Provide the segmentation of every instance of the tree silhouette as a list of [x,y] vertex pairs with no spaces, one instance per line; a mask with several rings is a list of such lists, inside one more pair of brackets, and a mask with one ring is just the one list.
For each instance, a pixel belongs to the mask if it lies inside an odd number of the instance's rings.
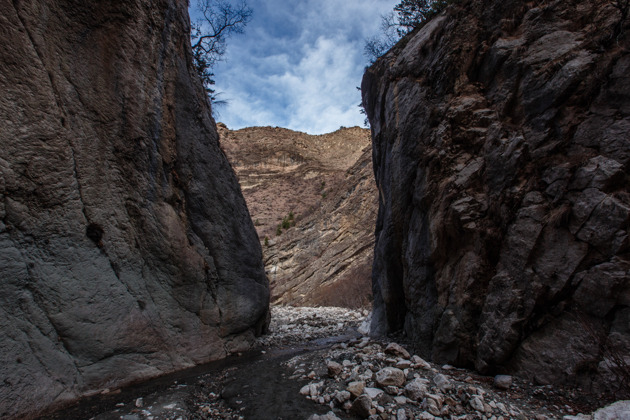
[[226,41],[232,34],[243,33],[245,27],[251,19],[253,11],[244,0],[236,5],[227,0],[197,0],[197,6],[202,16],[199,20],[191,24],[191,41],[194,64],[197,71],[212,103],[218,103],[213,87],[215,83],[214,78],[213,68],[222,58],[226,51]]

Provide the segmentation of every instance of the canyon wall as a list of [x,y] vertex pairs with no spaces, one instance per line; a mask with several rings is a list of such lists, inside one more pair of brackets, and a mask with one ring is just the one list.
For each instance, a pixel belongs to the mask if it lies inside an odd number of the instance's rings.
[[540,383],[569,383],[600,390],[615,386],[630,362],[630,251],[628,236],[630,216],[630,57],[629,22],[617,2],[600,0],[525,1],[460,1],[406,37],[365,72],[362,84],[363,102],[372,125],[374,168],[380,195],[373,273],[375,304],[372,331],[375,335],[402,329],[422,353],[437,362],[478,368],[483,373],[512,372]]
[[192,66],[186,0],[136,0],[93,2],[73,0],[16,0],[0,2],[0,274],[0,418],[29,416],[85,395],[211,360],[248,347],[256,333],[261,333],[267,326],[269,293],[258,239],[234,174],[218,143],[218,136],[205,93]]
[[370,304],[373,237],[378,198],[371,162],[371,144],[369,131],[358,127],[342,128],[332,133],[321,135],[312,135],[276,127],[254,127],[233,131],[219,124],[221,144],[236,172],[262,244],[265,267],[270,283],[272,303],[283,305],[365,307]]

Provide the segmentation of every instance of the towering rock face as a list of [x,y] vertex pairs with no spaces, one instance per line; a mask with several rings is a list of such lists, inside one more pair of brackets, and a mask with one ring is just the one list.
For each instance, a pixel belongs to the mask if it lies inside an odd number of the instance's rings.
[[604,386],[603,377],[616,374],[614,355],[630,363],[630,263],[628,235],[630,211],[630,55],[629,22],[611,0],[567,0],[531,2],[507,1],[465,1],[425,24],[367,70],[362,83],[363,99],[373,130],[375,174],[380,193],[373,275],[375,298],[374,333],[402,329],[435,361],[479,368],[483,372],[512,371],[543,383],[560,382]]
[[93,2],[70,0],[18,0],[0,2],[0,274],[0,418],[32,413],[97,391],[225,356],[228,352],[246,347],[254,334],[264,329],[268,310],[268,286],[262,262],[261,249],[234,174],[221,149],[205,95],[191,65],[187,1],[175,0],[136,0]]
[[[369,131],[358,127],[342,128],[332,133],[316,136],[276,127],[255,127],[232,131],[219,124],[221,144],[236,172],[262,243],[266,271],[270,280],[272,302],[285,305],[315,305],[357,307],[370,305],[371,293],[370,286],[374,228],[378,196],[373,177]],[[284,218],[286,229],[281,226]]]

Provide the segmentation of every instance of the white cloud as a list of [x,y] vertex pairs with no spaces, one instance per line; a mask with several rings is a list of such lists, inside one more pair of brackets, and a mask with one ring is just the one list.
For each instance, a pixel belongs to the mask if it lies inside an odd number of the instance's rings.
[[385,0],[349,0],[342,2],[335,0],[309,0],[298,3],[274,0],[264,2],[249,0],[256,13],[245,34],[229,40],[227,60],[215,69],[217,88],[229,104],[219,109],[219,119],[234,129],[256,125],[280,126],[315,134],[333,131],[342,126],[363,125],[363,116],[359,111],[360,94],[356,88],[360,83],[366,60],[362,55],[364,39],[379,32],[380,16],[392,9],[397,1]]

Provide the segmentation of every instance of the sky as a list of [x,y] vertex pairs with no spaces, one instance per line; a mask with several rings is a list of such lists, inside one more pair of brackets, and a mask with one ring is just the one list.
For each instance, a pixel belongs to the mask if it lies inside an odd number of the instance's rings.
[[[313,134],[331,133],[342,126],[363,126],[365,116],[359,112],[360,93],[357,89],[368,60],[363,54],[365,39],[379,34],[381,16],[391,11],[399,0],[247,0],[254,14],[243,34],[236,34],[227,40],[227,53],[214,70],[218,98],[228,102],[214,110],[216,121],[225,123],[231,130],[252,126],[278,126]],[[191,19],[195,20],[195,8],[197,0],[191,0]]]

